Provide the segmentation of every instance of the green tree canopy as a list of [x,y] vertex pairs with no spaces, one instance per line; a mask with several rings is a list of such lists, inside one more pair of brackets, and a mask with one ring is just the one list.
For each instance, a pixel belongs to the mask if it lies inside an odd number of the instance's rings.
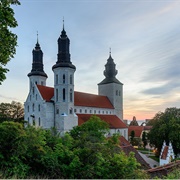
[[10,61],[11,58],[13,58],[15,53],[16,53],[17,39],[17,35],[11,32],[11,28],[13,28],[17,27],[17,22],[15,18],[14,17],[14,12],[12,8],[11,9],[11,5],[15,5],[14,4],[18,5],[21,3],[17,0],[1,0],[0,3],[0,83],[1,85],[2,81],[6,79],[5,72],[6,74],[8,70],[9,69],[5,68],[6,64]]
[[[124,154],[119,145],[119,138],[117,134],[112,137],[107,139],[105,136],[108,131],[108,125],[95,116],[92,116],[91,119],[82,125],[76,127],[68,133],[66,133],[63,137],[59,137],[55,131],[45,130],[31,126],[23,127],[21,124],[13,122],[6,122],[0,123],[0,178],[10,178],[14,177],[15,179],[22,178],[31,178],[68,179],[125,179],[144,178],[144,171],[139,170],[139,165],[134,157],[132,153],[128,156]],[[4,176],[1,176],[2,172]]]
[[150,142],[153,145],[157,148],[159,153],[162,147],[163,141],[165,140],[168,144],[170,140],[171,141],[175,154],[176,154],[180,153],[180,109],[175,107],[171,108],[168,108],[164,111],[166,112],[158,112],[153,119],[153,122],[154,120],[153,126],[148,135]]
[[23,122],[24,118],[24,108],[22,104],[19,102],[13,101],[10,103],[0,103],[0,120],[1,122],[6,120],[10,121],[8,120],[11,120],[19,122]]

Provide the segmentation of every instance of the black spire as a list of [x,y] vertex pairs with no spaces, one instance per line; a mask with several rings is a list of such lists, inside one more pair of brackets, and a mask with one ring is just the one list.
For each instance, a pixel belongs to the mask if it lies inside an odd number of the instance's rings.
[[58,39],[58,49],[57,60],[56,64],[51,68],[53,69],[59,67],[69,67],[75,69],[77,68],[72,64],[72,62],[70,60],[70,53],[69,51],[70,41],[67,35],[66,36],[66,31],[64,29],[64,19],[63,21],[63,31],[62,29],[61,34],[59,38]]
[[43,63],[43,53],[41,49],[40,45],[38,41],[38,32],[37,34],[37,42],[35,46],[35,47],[32,52],[33,56],[32,70],[31,71],[28,75],[29,76],[35,75],[39,75],[42,76],[47,77],[47,74],[44,72],[43,67],[44,66]]
[[118,72],[115,68],[116,64],[115,65],[114,61],[111,56],[111,50],[110,48],[109,57],[107,60],[107,64],[106,62],[104,73],[105,79],[97,85],[103,84],[107,84],[112,83],[123,84],[114,76],[116,76]]

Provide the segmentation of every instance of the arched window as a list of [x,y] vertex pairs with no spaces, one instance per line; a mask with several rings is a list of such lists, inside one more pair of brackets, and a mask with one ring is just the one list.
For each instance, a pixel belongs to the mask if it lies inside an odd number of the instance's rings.
[[63,84],[65,84],[65,74],[63,74]]
[[73,96],[72,89],[70,89],[70,102],[74,101],[73,100]]
[[56,84],[58,84],[58,74],[56,74]]
[[34,83],[37,84],[37,81]]
[[34,104],[33,102],[32,109],[34,112]]
[[41,126],[41,120],[39,116],[39,126]]
[[65,88],[63,88],[63,101],[65,101]]
[[38,110],[40,111],[40,103],[38,106]]
[[70,83],[71,85],[73,80],[72,79],[72,75],[70,75]]
[[29,111],[29,104],[27,110],[28,108],[28,113]]
[[73,108],[70,108],[69,111],[70,114],[74,113],[73,112]]
[[116,96],[118,96],[118,90],[116,90]]
[[58,101],[58,89],[56,89],[56,101]]
[[36,101],[37,99],[37,93],[36,95]]
[[28,125],[29,123],[29,116],[28,118]]
[[119,96],[121,96],[121,91],[119,91]]
[[32,88],[33,96],[34,94],[34,85]]

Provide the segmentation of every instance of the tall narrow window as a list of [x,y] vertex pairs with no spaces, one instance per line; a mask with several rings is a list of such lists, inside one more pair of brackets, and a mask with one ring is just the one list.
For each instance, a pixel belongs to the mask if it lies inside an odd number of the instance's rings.
[[56,74],[56,84],[58,84],[58,74]]
[[34,95],[34,85],[32,88],[33,93]]
[[121,91],[119,91],[119,96],[121,96]]
[[70,102],[74,101],[73,100],[73,96],[72,89],[70,89]]
[[36,101],[37,99],[37,93],[36,95]]
[[39,126],[41,126],[41,120],[39,116]]
[[73,80],[72,79],[72,75],[70,75],[70,83],[71,85]]
[[118,97],[118,90],[116,90],[116,94]]
[[58,89],[56,89],[56,101],[58,101]]
[[29,111],[29,104],[28,106],[28,113]]
[[65,88],[63,88],[63,101],[65,101]]
[[40,103],[38,106],[38,110],[40,111]]
[[41,81],[41,85],[44,85],[43,82],[44,81]]
[[32,109],[34,112],[34,104],[33,102]]
[[63,84],[65,84],[65,74],[63,74]]

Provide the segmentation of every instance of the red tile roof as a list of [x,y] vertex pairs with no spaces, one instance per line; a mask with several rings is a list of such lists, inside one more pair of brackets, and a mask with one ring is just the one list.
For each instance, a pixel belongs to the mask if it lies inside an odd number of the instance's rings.
[[110,101],[107,97],[108,96],[103,96],[91,94],[79,92],[76,92],[75,90],[74,95],[74,100],[75,106],[83,106],[92,107],[105,108],[114,109],[114,108]]
[[[81,106],[92,107],[103,108],[114,109],[114,108],[109,99],[105,96],[103,96],[91,94],[79,92],[74,91],[74,102],[75,106]],[[50,101],[51,99],[54,95],[54,88],[40,85],[37,85],[38,88],[40,93],[41,93],[42,98],[47,101]]]
[[45,101],[50,102],[52,97],[54,96],[54,88],[40,85],[37,85],[37,87],[42,97]]
[[128,136],[132,135],[131,134],[131,130],[132,132],[134,129],[135,135],[135,137],[141,137],[142,131],[143,133],[144,127],[142,126],[129,126],[128,129]]
[[[97,116],[102,120],[108,123],[111,129],[112,128],[127,128],[126,124],[119,119],[116,115],[95,115]],[[78,125],[80,125],[84,123],[89,120],[92,115],[93,114],[77,114],[78,118]]]
[[164,160],[167,158],[168,150],[168,146],[165,146],[162,153],[161,158],[161,159],[165,159]]

